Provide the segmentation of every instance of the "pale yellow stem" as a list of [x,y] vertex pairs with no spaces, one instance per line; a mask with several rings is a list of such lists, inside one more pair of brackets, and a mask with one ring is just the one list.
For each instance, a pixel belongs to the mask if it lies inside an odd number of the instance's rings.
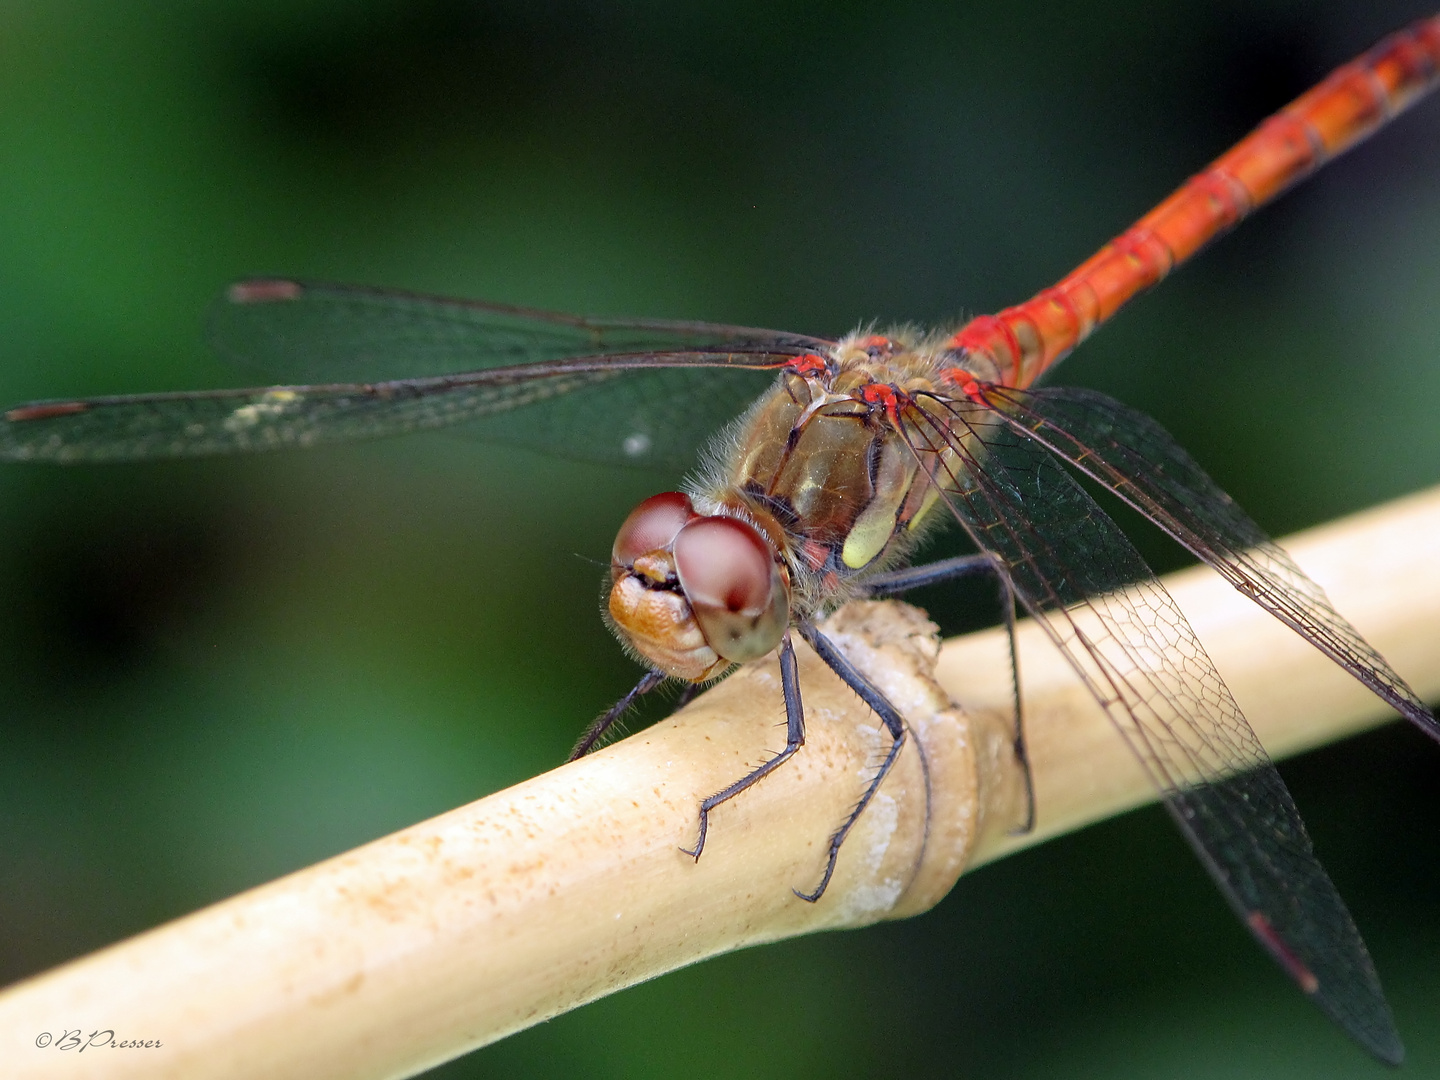
[[[922,911],[944,895],[961,869],[1155,797],[1113,731],[1046,640],[1022,626],[1022,667],[1040,821],[1030,837],[1009,837],[1021,790],[1007,750],[1008,663],[1002,634],[991,632],[949,642],[939,654],[938,685],[928,677],[937,651],[922,617],[901,604],[868,604],[842,610],[826,629],[907,716],[913,741],[843,850],[835,880],[820,904],[805,904],[790,890],[813,888],[823,867],[826,839],[857,796],[887,742],[875,719],[808,651],[800,650],[809,742],[789,764],[713,814],[708,848],[697,864],[678,849],[694,842],[696,803],[783,747],[783,709],[774,661],[749,666],[673,718],[595,755],[116,945],[0,993],[0,1055],[7,1077],[384,1077],[408,1075],[625,986],[722,951],[821,929],[854,926]],[[1440,697],[1440,489],[1289,539],[1286,547],[1427,700]],[[1166,579],[1271,752],[1288,754],[1386,720],[1385,708],[1325,658],[1208,572],[1196,570]],[[75,1029],[163,1043],[147,1050],[42,1051],[36,1038]]]
[[[1283,546],[1328,595],[1333,604],[1428,702],[1440,701],[1440,487],[1284,539]],[[1202,566],[1163,578],[1272,757],[1286,757],[1394,719],[1396,715],[1339,666]],[[1019,628],[1027,729],[1037,791],[1037,828],[1026,836],[1001,835],[971,856],[970,867],[1156,799],[1153,788],[1060,655],[1032,623]],[[992,632],[951,640],[944,648],[936,676],[956,703],[973,712],[1011,708],[1006,643]]]

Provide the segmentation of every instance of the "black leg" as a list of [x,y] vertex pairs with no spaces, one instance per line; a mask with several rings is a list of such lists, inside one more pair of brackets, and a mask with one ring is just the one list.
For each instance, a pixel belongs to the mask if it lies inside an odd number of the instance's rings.
[[1026,805],[1024,823],[1011,831],[1013,835],[1022,835],[1031,831],[1035,825],[1036,807],[1033,778],[1025,739],[1020,689],[1020,679],[1016,633],[1016,603],[1014,591],[1008,578],[999,574],[1001,606],[1008,638],[1011,661],[1013,704],[1013,751],[1016,761],[1024,776]]
[[639,683],[618,702],[598,718],[585,732],[572,750],[566,762],[573,761],[584,756],[596,748],[608,730],[617,722],[639,697],[656,688],[666,677],[661,671],[650,671],[641,679]]
[[826,890],[834,872],[840,849],[852,828],[866,808],[897,759],[906,739],[904,721],[898,711],[872,683],[852,665],[841,652],[808,621],[800,621],[798,626],[802,635],[826,664],[880,717],[893,741],[889,752],[854,808],[829,841],[827,864],[819,885],[810,894],[793,890],[798,897],[812,903],[818,901]]
[[993,573],[996,569],[989,555],[975,554],[955,557],[917,566],[902,568],[878,574],[862,582],[862,594],[869,597],[894,595],[922,586],[979,573]]
[[784,750],[737,781],[701,802],[699,810],[699,833],[694,849],[679,849],[698,860],[705,844],[708,827],[708,815],[714,808],[745,790],[777,768],[792,756],[804,742],[804,720],[795,655],[788,631],[781,641],[779,657],[787,720],[787,741]]
[[[920,566],[903,568],[877,575],[864,583],[864,593],[868,596],[885,596],[898,594],[921,586],[979,573],[996,572],[995,563],[986,555],[977,554],[949,558]],[[1028,833],[1033,829],[1036,814],[1033,780],[1025,741],[1020,690],[1020,680],[1015,632],[1016,620],[1016,603],[1013,589],[1004,574],[996,573],[1000,583],[1000,600],[1009,643],[1012,670],[1013,714],[1013,750],[1016,761],[1023,772],[1026,791],[1026,808],[1024,822],[1011,832],[1017,835]]]

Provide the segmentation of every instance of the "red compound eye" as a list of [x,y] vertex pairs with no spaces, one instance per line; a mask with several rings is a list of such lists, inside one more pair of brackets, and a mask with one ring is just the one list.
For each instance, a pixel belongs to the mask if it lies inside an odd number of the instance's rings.
[[789,590],[769,544],[753,526],[732,517],[700,517],[684,526],[673,541],[673,558],[682,591],[706,642],[717,655],[733,662],[745,662],[763,657],[779,644],[789,622]]
[[717,516],[701,518],[685,526],[675,538],[674,551],[677,572],[686,595],[694,608],[756,615],[765,609],[771,598],[773,560],[769,548],[754,528],[735,518]]
[[665,492],[646,499],[633,510],[619,529],[612,551],[612,561],[617,566],[629,566],[638,558],[651,552],[668,549],[682,528],[697,515],[689,497],[680,492]]

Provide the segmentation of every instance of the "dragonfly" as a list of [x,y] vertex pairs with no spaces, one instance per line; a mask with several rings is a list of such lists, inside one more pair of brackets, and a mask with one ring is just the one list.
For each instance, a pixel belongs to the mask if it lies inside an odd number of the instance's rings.
[[[599,319],[394,291],[266,278],[233,285],[212,311],[208,335],[221,354],[294,377],[287,383],[247,389],[115,396],[22,403],[0,417],[0,460],[65,463],[132,461],[308,446],[466,424],[487,439],[569,456],[633,465],[686,462],[709,431],[721,429],[687,488],[647,498],[622,523],[613,546],[606,616],[623,644],[648,670],[632,691],[585,732],[575,756],[596,748],[635,699],[671,679],[697,688],[741,664],[779,652],[786,717],[786,748],[699,805],[694,857],[701,857],[712,811],[782,766],[802,748],[806,729],[793,640],[799,636],[877,713],[891,742],[851,813],[830,838],[818,886],[796,896],[820,902],[851,828],[879,789],[908,739],[903,716],[820,630],[816,621],[845,601],[985,571],[998,579],[1012,636],[1017,608],[1026,611],[1064,654],[1144,768],[1173,819],[1245,926],[1303,992],[1377,1058],[1398,1064],[1404,1051],[1371,958],[1278,773],[1175,602],[1077,478],[1083,476],[1129,504],[1438,741],[1437,719],[1313,582],[1155,421],[1098,392],[1036,383],[1122,306],[1253,211],[1372,133],[1440,82],[1440,14],[1392,35],[1281,110],[1062,280],[1021,304],[941,332],[859,330],[838,338],[696,322]],[[954,521],[976,550],[922,566],[908,562],[928,530]],[[1017,685],[1015,760],[1026,764]]]

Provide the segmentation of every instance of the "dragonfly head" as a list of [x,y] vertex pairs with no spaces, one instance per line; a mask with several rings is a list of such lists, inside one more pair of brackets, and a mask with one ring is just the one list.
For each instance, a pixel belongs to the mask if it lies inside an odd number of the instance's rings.
[[685,494],[669,491],[643,501],[620,527],[613,549],[608,612],[616,634],[652,665],[669,675],[698,682],[718,674],[730,665],[763,657],[778,645],[789,623],[789,585],[780,560],[763,534],[746,520],[726,515],[700,515]]

